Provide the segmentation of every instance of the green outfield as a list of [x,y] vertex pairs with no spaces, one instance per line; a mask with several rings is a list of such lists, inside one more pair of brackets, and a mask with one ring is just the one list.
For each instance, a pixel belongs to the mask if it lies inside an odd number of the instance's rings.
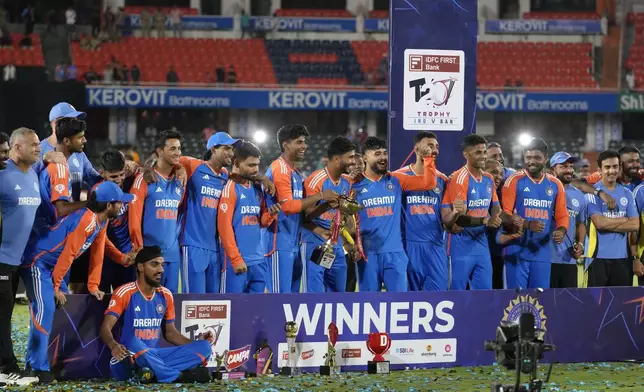
[[[427,370],[412,370],[396,372],[383,376],[374,376],[358,373],[347,373],[337,378],[324,378],[317,375],[306,375],[292,379],[277,376],[238,381],[219,382],[202,385],[171,384],[167,385],[145,385],[111,382],[62,382],[49,386],[41,386],[25,388],[6,388],[12,391],[73,391],[84,392],[107,391],[119,392],[124,391],[170,391],[177,392],[200,391],[329,391],[345,392],[408,391],[424,392],[437,391],[489,391],[492,383],[497,380],[508,383],[512,381],[512,376],[502,369],[495,366],[484,367],[450,368]],[[584,363],[582,364],[556,364],[546,391],[644,391],[644,365],[628,363]],[[23,305],[17,305],[14,315],[14,348],[19,359],[23,361],[28,331],[28,307]],[[545,372],[547,367],[542,366],[541,370]]]

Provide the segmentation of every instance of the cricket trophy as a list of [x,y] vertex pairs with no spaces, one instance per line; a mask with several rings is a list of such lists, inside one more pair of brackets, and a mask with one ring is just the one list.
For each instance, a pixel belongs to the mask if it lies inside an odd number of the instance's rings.
[[298,327],[296,323],[292,321],[290,321],[285,324],[285,328],[287,344],[287,366],[280,368],[280,375],[287,376],[296,376],[300,374],[300,369],[296,366],[297,356],[297,346],[295,341],[298,331]]
[[332,321],[328,327],[328,347],[327,352],[324,357],[325,359],[325,364],[322,366],[320,366],[320,374],[326,376],[337,375],[341,373],[341,367],[336,365],[336,351],[335,346],[337,342],[338,338],[338,329],[335,323]]
[[338,241],[340,234],[350,243],[353,244],[353,240],[346,227],[346,220],[352,217],[363,208],[359,205],[355,198],[355,190],[348,196],[344,195],[340,197],[340,203],[329,228],[330,234],[329,239],[324,243],[315,248],[310,259],[315,263],[327,269],[330,269],[336,257],[334,248]]
[[369,334],[366,344],[368,349],[374,356],[373,360],[368,362],[368,374],[388,374],[390,371],[389,361],[385,361],[383,354],[385,354],[389,349],[391,345],[391,340],[389,336],[386,332],[374,332]]

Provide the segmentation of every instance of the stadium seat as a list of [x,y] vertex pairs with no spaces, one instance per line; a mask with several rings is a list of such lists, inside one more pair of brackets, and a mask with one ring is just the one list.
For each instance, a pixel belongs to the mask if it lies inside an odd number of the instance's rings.
[[[124,9],[125,13],[130,14],[140,14],[143,9],[147,9],[152,14],[156,12],[159,7],[149,6],[125,6]],[[198,15],[199,11],[195,8],[183,7],[177,7],[180,11],[182,15]],[[173,7],[160,7],[163,13],[168,14],[172,11]]]
[[276,11],[276,15],[282,17],[320,17],[324,18],[329,17],[354,17],[348,10],[344,9],[279,9]]
[[44,66],[44,60],[39,36],[34,34],[31,35],[32,41],[32,48],[23,48],[19,46],[19,42],[25,35],[17,33],[12,33],[12,47],[0,47],[0,64],[13,64],[16,66],[29,66],[40,67]]

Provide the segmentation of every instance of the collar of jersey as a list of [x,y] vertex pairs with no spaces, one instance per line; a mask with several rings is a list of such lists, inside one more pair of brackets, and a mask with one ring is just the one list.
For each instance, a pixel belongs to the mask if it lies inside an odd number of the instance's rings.
[[540,184],[546,179],[547,175],[546,173],[543,173],[543,175],[541,179],[537,182],[531,177],[526,173],[524,173],[527,178],[532,182],[537,185]]
[[369,180],[373,182],[377,182],[381,180],[384,176],[385,175],[382,175],[376,179],[371,178],[368,176],[367,176],[366,172],[363,172],[363,174],[364,178]]
[[328,178],[333,184],[335,186],[339,185],[342,179],[342,174],[340,177],[337,181],[334,181],[333,179],[330,175],[326,167],[322,170],[324,170],[326,175]]
[[296,172],[298,171],[296,167],[291,166],[281,155],[278,159],[287,167],[291,170]]
[[135,282],[137,289],[141,294],[143,298],[147,301],[151,301],[155,297],[156,293],[156,288],[154,291],[151,297],[149,298],[143,293],[138,284],[138,282]]

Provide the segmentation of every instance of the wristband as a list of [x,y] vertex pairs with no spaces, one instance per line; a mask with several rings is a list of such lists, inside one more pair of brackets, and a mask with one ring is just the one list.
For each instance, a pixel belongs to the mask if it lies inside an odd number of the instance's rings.
[[636,256],[632,256],[631,259],[633,262],[637,260],[638,260],[640,259]]

